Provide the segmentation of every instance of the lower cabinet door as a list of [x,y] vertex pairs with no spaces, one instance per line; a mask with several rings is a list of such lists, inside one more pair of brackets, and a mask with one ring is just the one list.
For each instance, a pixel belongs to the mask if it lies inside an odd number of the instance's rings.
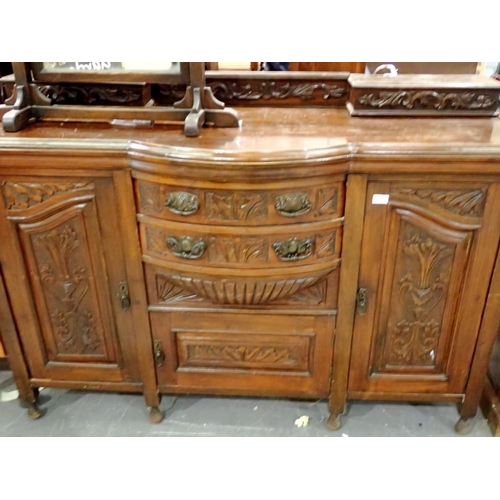
[[120,283],[127,281],[123,247],[116,204],[119,195],[111,178],[18,178],[4,178],[1,185],[6,217],[2,222],[2,231],[8,238],[2,257],[8,264],[5,275],[8,290],[31,376],[43,380],[117,382],[138,380],[134,359],[135,348],[131,317],[132,312],[121,299],[125,292],[120,290]]
[[325,397],[329,394],[331,364],[333,351],[334,317],[324,316],[299,316],[223,313],[155,312],[150,314],[157,353],[157,371],[160,390],[223,394],[267,395],[295,397]]
[[500,216],[493,204],[498,202],[498,187],[477,183],[428,183],[395,181],[369,183],[364,221],[357,307],[355,321],[348,389],[351,397],[397,398],[397,394],[416,394],[422,399],[437,394],[459,395],[465,389],[499,238]]

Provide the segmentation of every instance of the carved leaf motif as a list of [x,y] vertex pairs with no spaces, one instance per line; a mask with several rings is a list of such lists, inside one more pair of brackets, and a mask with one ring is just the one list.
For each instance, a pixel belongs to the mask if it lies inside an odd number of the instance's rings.
[[253,193],[236,193],[228,194],[208,193],[206,196],[206,214],[208,219],[223,220],[264,220],[267,216],[267,200],[264,195]]
[[147,249],[153,252],[164,256],[167,252],[167,247],[166,236],[162,230],[149,227],[145,227],[146,241],[146,245]]
[[442,303],[446,293],[451,272],[452,257],[455,252],[450,244],[438,242],[421,230],[413,229],[408,224],[405,229],[405,237],[402,247],[403,252],[398,291],[399,300],[403,306],[402,310],[395,313],[397,323],[389,330],[387,343],[385,347],[385,361],[387,365],[402,366],[434,366],[437,349],[441,333],[441,325],[443,318],[443,306],[437,307]]
[[94,303],[88,298],[89,282],[83,256],[84,249],[81,247],[76,230],[70,223],[33,238],[33,242],[39,267],[40,276],[57,344],[58,352],[68,354],[103,354],[103,347],[91,308]]
[[42,94],[51,99],[53,104],[79,104],[84,105],[99,104],[103,105],[110,104],[128,104],[141,100],[141,95],[140,91],[122,86],[119,88],[93,87],[70,85],[46,85],[39,87]]
[[201,301],[204,299],[198,296],[194,293],[181,288],[170,282],[163,276],[156,274],[156,282],[157,296],[159,301],[169,303],[185,301]]
[[319,235],[316,236],[316,258],[322,258],[327,257],[335,254],[335,241],[336,237],[335,233],[329,233],[331,234]]
[[381,92],[373,94],[365,94],[360,97],[358,101],[360,105],[375,108],[393,108],[402,107],[408,109],[427,109],[432,108],[437,110],[441,110],[449,108],[454,109],[480,109],[496,107],[498,100],[491,96],[474,92],[437,92],[433,90],[402,90],[394,92]]
[[378,93],[365,94],[358,99],[358,103],[364,106],[377,108],[392,107],[402,107],[408,109],[430,109],[442,110],[448,108],[459,110],[461,109],[468,110],[489,108],[497,106],[497,100],[491,96],[472,92],[453,92],[447,93],[432,91],[409,91],[404,90],[392,92],[382,91]]
[[160,198],[160,190],[159,186],[153,184],[143,183],[141,182],[139,185],[141,204],[141,209],[145,212],[154,213],[158,213],[162,212],[163,207]]
[[400,321],[394,329],[390,353],[388,360],[389,364],[396,365],[402,364],[409,366],[433,366],[440,333],[440,325],[433,319],[426,323],[416,321],[411,323],[404,320]]
[[268,241],[264,238],[246,238],[242,237],[226,238],[218,236],[210,238],[209,251],[209,261],[217,263],[229,263],[236,264],[256,262],[268,262]]
[[214,303],[230,304],[235,305],[251,305],[264,304],[272,301],[291,296],[303,289],[313,285],[324,276],[316,276],[303,278],[276,280],[271,278],[264,280],[253,281],[249,279],[248,281],[235,281],[228,279],[203,279],[177,275],[173,274],[165,278],[180,288],[187,290],[207,299]]
[[242,100],[277,99],[299,98],[303,100],[310,100],[315,98],[315,93],[320,94],[324,100],[341,97],[347,92],[347,88],[329,84],[299,83],[294,84],[290,83],[272,82],[262,82],[256,86],[249,83],[231,82],[233,83],[221,82],[211,82],[210,86],[216,98],[223,100],[234,99]]
[[188,348],[188,361],[227,361],[263,363],[279,366],[292,366],[296,365],[298,361],[290,349],[273,347],[251,346],[190,345]]
[[7,181],[2,183],[2,191],[7,210],[22,210],[41,203],[56,195],[71,191],[76,191],[84,189],[94,189],[94,183],[82,182],[39,183],[29,182],[20,183]]
[[322,280],[316,284],[306,288],[300,290],[296,293],[286,298],[285,300],[290,303],[299,303],[305,305],[318,305],[322,303],[326,300],[327,286],[326,280]]
[[316,203],[316,213],[320,216],[334,214],[337,212],[338,196],[338,188],[321,188],[323,189],[318,189]]
[[424,200],[428,200],[440,206],[457,214],[462,215],[480,216],[483,214],[486,195],[485,190],[479,189],[470,191],[458,190],[417,189],[407,188],[401,188],[394,192],[414,196]]

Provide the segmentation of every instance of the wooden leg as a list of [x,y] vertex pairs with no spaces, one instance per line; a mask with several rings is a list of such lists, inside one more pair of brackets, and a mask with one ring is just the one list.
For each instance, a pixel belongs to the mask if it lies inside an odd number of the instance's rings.
[[43,414],[42,410],[40,410],[37,403],[35,402],[30,402],[32,403],[28,403],[28,417],[33,420],[39,419]]
[[149,418],[152,423],[157,424],[161,423],[163,420],[165,415],[164,412],[160,411],[159,407],[151,407],[150,409]]
[[480,405],[484,415],[487,420],[494,437],[500,437],[500,399],[494,389],[489,377],[486,377],[485,385],[481,399]]
[[455,430],[458,434],[462,435],[466,435],[470,433],[472,429],[473,425],[473,419],[470,418],[468,419],[461,417],[458,421],[455,426]]
[[326,427],[330,430],[334,431],[339,430],[342,424],[341,418],[340,414],[331,413],[331,414],[326,424]]

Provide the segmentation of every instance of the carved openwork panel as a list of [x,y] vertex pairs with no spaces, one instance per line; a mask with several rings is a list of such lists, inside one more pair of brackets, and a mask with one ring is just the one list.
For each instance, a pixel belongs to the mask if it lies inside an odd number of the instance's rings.
[[231,334],[226,333],[196,332],[177,332],[176,336],[179,359],[179,367],[183,368],[190,367],[209,368],[279,370],[308,371],[309,365],[308,359],[311,349],[311,336],[297,334],[278,337],[271,335],[264,336],[248,333]]
[[453,332],[454,314],[465,274],[470,241],[470,233],[448,233],[437,226],[418,219],[413,220],[411,214],[401,218],[399,213],[393,213],[393,220],[399,220],[399,232],[391,235],[389,246],[395,243],[395,253],[387,263],[387,269],[384,280],[382,302],[376,347],[377,371],[405,369],[444,372],[449,348],[450,339]]
[[65,212],[49,219],[43,224],[23,224],[20,228],[25,249],[27,262],[33,282],[34,297],[43,324],[42,328],[49,358],[55,360],[74,359],[75,355],[98,360],[109,359],[113,354],[109,352],[110,346],[106,345],[101,306],[99,299],[95,274],[98,270],[90,252],[90,246],[98,243],[89,241],[89,232],[82,211],[74,207]]

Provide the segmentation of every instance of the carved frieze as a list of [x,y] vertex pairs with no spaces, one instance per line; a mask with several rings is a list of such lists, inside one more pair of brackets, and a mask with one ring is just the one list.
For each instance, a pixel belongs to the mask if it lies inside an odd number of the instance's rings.
[[7,181],[2,183],[2,193],[6,206],[7,210],[23,210],[42,203],[56,195],[68,192],[94,188],[94,184],[89,182],[62,182],[52,183],[48,182],[44,183],[34,182],[15,182]]
[[442,92],[431,90],[399,90],[395,91],[382,91],[369,93],[361,95],[356,102],[362,106],[372,108],[391,108],[443,110],[447,109],[458,110],[470,110],[496,108],[497,104],[497,100],[492,96],[471,91],[463,92]]
[[393,192],[415,197],[420,199],[434,203],[452,212],[460,215],[479,216],[483,215],[486,195],[485,189],[465,190],[423,189],[407,188],[399,188]]
[[137,87],[123,86],[108,87],[102,86],[94,86],[59,84],[40,86],[39,90],[55,104],[90,105],[94,104],[105,105],[115,105],[142,104],[142,94],[141,89]]
[[233,100],[268,100],[275,99],[284,100],[292,98],[298,98],[302,100],[312,100],[319,96],[324,100],[341,97],[347,93],[347,88],[345,87],[332,84],[320,83],[294,83],[273,81],[253,83],[254,82],[242,82],[236,81],[230,82],[214,81],[209,84],[215,96],[222,101]]

